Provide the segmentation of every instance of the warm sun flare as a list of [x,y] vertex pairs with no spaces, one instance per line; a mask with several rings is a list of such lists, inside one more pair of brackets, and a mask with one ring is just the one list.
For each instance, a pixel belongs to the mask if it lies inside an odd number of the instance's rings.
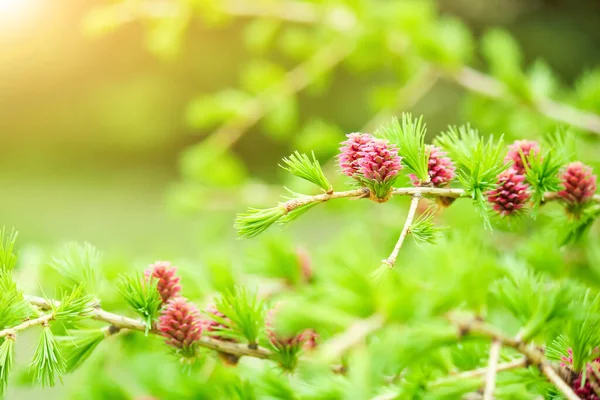
[[26,19],[33,11],[38,0],[0,0],[0,25],[18,25]]

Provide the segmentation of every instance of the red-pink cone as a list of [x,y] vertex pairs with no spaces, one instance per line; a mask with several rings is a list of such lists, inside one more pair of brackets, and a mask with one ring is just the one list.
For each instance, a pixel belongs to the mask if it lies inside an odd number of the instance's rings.
[[340,153],[338,156],[338,161],[343,173],[350,177],[354,177],[359,171],[359,166],[358,161],[362,156],[360,153],[364,145],[374,140],[372,135],[364,133],[352,133],[347,135],[347,140],[341,143]]
[[580,162],[573,162],[567,166],[561,177],[564,189],[558,192],[558,195],[562,197],[569,205],[579,205],[588,201],[592,198],[596,190],[596,175],[593,175],[592,168]]
[[177,267],[171,265],[171,263],[166,261],[158,261],[148,266],[144,273],[147,280],[152,277],[158,280],[157,287],[162,299],[163,305],[172,299],[178,297],[182,287],[179,284],[181,278],[176,275]]
[[317,346],[318,334],[312,329],[307,329],[293,336],[284,336],[275,331],[274,324],[278,309],[277,305],[269,311],[265,322],[267,335],[271,344],[277,347],[295,347],[302,346],[302,349],[307,350],[312,350]]
[[488,192],[488,201],[493,204],[493,209],[503,216],[511,215],[522,209],[526,204],[530,197],[528,190],[528,185],[524,183],[525,177],[519,174],[513,169],[509,169],[498,175],[498,179],[497,188]]
[[296,254],[301,274],[303,281],[307,283],[311,282],[313,278],[312,263],[310,256],[306,250],[299,246],[296,250]]
[[[224,323],[218,322],[213,319],[203,319],[202,322],[203,330],[207,332],[216,332],[212,334],[208,334],[209,337],[220,340],[227,341],[232,341],[231,339],[222,337],[217,333],[221,329],[226,329],[230,327]],[[205,308],[204,312],[207,314],[211,314],[223,320],[224,322],[229,320],[225,315],[219,311],[214,304],[210,304]]]
[[359,153],[361,157],[358,159],[359,173],[366,179],[378,182],[387,182],[396,177],[401,168],[401,158],[395,145],[391,144],[386,139],[375,139],[363,145]]
[[202,325],[199,312],[195,306],[182,297],[171,299],[162,311],[161,315],[158,322],[158,329],[166,339],[166,344],[180,350],[186,356],[193,356],[195,352],[194,346],[200,339],[202,331]]
[[[570,385],[576,394],[583,400],[600,400],[600,398],[594,388],[600,387],[600,375],[596,372],[600,367],[600,358],[598,358],[593,361],[586,364],[586,378],[584,382],[583,377],[583,372],[572,371],[577,375],[570,383]],[[572,355],[573,355],[572,349],[568,349],[568,356],[562,356],[560,365],[561,367],[571,369],[573,361]]]
[[[426,145],[426,148],[429,152],[428,169],[428,173],[430,180],[429,184],[430,184],[434,187],[442,187],[446,186],[454,179],[456,167],[451,159],[447,157],[447,153],[443,151],[439,148],[433,145]],[[420,186],[427,185],[427,182],[422,182],[413,174],[408,175],[414,186]]]
[[537,142],[528,140],[516,140],[513,144],[509,146],[509,150],[505,159],[505,163],[512,162],[512,168],[519,174],[523,176],[526,172],[525,166],[523,162],[522,153],[527,162],[527,166],[529,166],[528,160],[532,151],[534,156],[537,156],[540,150],[540,146]]

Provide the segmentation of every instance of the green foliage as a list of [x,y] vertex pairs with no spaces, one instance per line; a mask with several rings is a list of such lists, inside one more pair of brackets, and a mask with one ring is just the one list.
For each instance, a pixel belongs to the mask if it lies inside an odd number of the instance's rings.
[[135,274],[131,275],[124,275],[116,282],[120,293],[131,309],[141,316],[146,324],[146,336],[152,327],[155,320],[157,320],[162,303],[161,297],[157,287],[158,282],[155,278],[146,279],[143,274]]
[[489,190],[493,189],[496,183],[498,175],[509,167],[503,164],[504,152],[502,135],[496,142],[491,135],[486,142],[480,135],[477,130],[473,129],[468,125],[458,127],[449,127],[448,131],[443,133],[436,138],[436,142],[450,154],[457,166],[457,175],[460,182],[464,185],[465,189],[474,200],[474,204],[484,219],[485,226],[490,227],[487,215],[487,206],[484,194]]
[[48,265],[61,275],[68,279],[71,283],[85,286],[86,290],[90,291],[94,291],[98,282],[98,273],[101,261],[101,253],[92,245],[86,242],[82,244],[72,242],[65,245],[60,250],[51,260]]
[[235,117],[239,114],[239,110],[245,106],[252,97],[243,91],[228,89],[211,96],[203,96],[195,99],[188,105],[185,118],[188,125],[192,128],[201,131],[214,128],[218,125]]
[[318,161],[313,152],[312,155],[312,161],[308,155],[300,153],[296,151],[287,158],[282,159],[285,166],[280,166],[285,170],[322,188],[326,192],[331,190],[331,185],[325,176]]
[[417,119],[413,119],[411,113],[403,113],[401,121],[394,117],[390,123],[379,128],[374,134],[388,140],[398,146],[399,153],[402,157],[402,163],[410,173],[414,174],[419,180],[426,183],[429,182],[428,167],[429,154],[425,147],[424,141],[426,132],[426,128],[422,116]]
[[30,365],[30,369],[32,373],[34,382],[41,384],[44,387],[48,386],[53,387],[57,379],[61,380],[66,371],[66,365],[65,360],[59,349],[57,341],[49,326],[44,326],[35,351],[33,359]]
[[268,348],[273,351],[274,356],[273,360],[278,363],[281,368],[287,371],[294,371],[297,365],[299,355],[302,349],[302,343],[297,342],[287,343],[278,343],[280,342],[273,343],[269,342]]
[[14,230],[7,234],[4,226],[0,232],[0,271],[6,272],[10,272],[14,267],[16,263],[17,258],[14,252],[14,247],[16,242],[17,236],[17,232]]
[[86,294],[83,288],[83,285],[79,285],[74,287],[70,293],[63,293],[59,306],[57,306],[51,302],[53,315],[57,321],[66,320],[70,322],[75,322],[79,320],[87,318],[91,316],[93,312],[92,302],[94,302],[95,298],[93,294]]
[[482,40],[482,51],[489,64],[492,74],[505,83],[514,94],[527,100],[531,98],[530,89],[521,68],[522,56],[521,52],[517,43],[511,35],[505,31],[498,29],[487,31]]
[[23,299],[23,294],[17,287],[10,274],[0,273],[0,329],[14,326],[20,323],[32,315],[33,315],[33,311],[31,305]]
[[254,387],[250,382],[243,380],[237,380],[226,388],[226,394],[230,399],[235,400],[258,400],[255,391]]
[[243,340],[247,341],[250,347],[256,347],[263,332],[265,315],[265,308],[263,300],[259,300],[258,295],[249,291],[243,287],[237,287],[233,290],[226,290],[216,302],[216,306],[219,311],[225,315],[230,322],[216,316],[210,316],[218,322],[223,323],[229,328],[219,333],[220,335],[238,340]]
[[491,290],[503,306],[507,308],[519,321],[523,326],[519,334],[523,341],[528,341],[537,336],[551,324],[559,323],[568,315],[570,302],[574,288],[566,282],[560,283],[550,282],[543,276],[513,265],[508,265],[506,271],[508,275],[495,283]]
[[60,353],[64,356],[65,364],[65,372],[70,373],[79,368],[90,356],[101,342],[105,339],[106,335],[102,330],[97,329],[95,330],[79,330],[73,331],[67,336],[57,337]]
[[[532,198],[535,206],[539,206],[544,200],[544,194],[558,191],[561,187],[561,181],[558,176],[560,170],[565,163],[564,158],[553,149],[549,149],[536,155],[532,150],[529,154],[521,154],[526,171],[526,179],[533,189]],[[527,162],[524,161],[527,157]]]
[[592,207],[585,207],[577,218],[561,215],[555,220],[555,227],[560,233],[561,238],[560,241],[561,245],[573,244],[581,241],[584,236],[589,232],[593,224],[600,216],[600,206],[594,206]]
[[13,366],[14,362],[14,346],[15,340],[12,338],[5,338],[0,340],[0,397],[1,399],[4,395],[8,386],[9,375]]
[[435,215],[433,211],[429,210],[422,214],[414,221],[410,227],[410,233],[415,243],[420,244],[424,243],[435,244],[437,239],[442,231],[447,228],[443,227],[436,227],[433,221],[435,217]]
[[234,226],[240,237],[245,238],[252,238],[265,231],[270,226],[286,214],[286,210],[280,206],[269,208],[270,209],[261,209],[249,208],[247,212],[239,214],[236,218]]

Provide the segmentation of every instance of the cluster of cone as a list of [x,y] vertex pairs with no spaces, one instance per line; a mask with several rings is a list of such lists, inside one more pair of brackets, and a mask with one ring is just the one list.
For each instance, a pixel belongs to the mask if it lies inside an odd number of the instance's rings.
[[200,340],[202,332],[202,324],[199,311],[194,305],[180,295],[181,288],[180,283],[180,278],[176,275],[177,269],[168,262],[162,261],[158,261],[150,265],[145,271],[145,276],[147,280],[152,279],[157,279],[157,288],[161,296],[162,302],[161,314],[158,323],[158,329],[166,339],[166,343],[182,353],[185,356],[192,356],[195,352],[195,344]]
[[[376,138],[366,133],[352,133],[347,136],[347,140],[341,143],[340,153],[337,158],[343,174],[358,180],[369,180],[379,182],[386,182],[396,177],[402,168],[401,159],[396,146],[383,139]],[[443,187],[449,184],[455,176],[455,166],[451,159],[439,148],[433,145],[427,145],[426,150],[429,155],[428,166],[429,182],[423,182],[412,174],[409,176],[414,186],[424,186]]]
[[[505,163],[511,163],[511,167],[498,176],[497,186],[494,190],[487,192],[488,200],[492,205],[494,210],[504,216],[516,214],[525,207],[531,196],[525,175],[531,158],[538,156],[540,149],[538,142],[525,140],[518,140],[511,145],[505,159]],[[567,165],[561,175],[563,189],[557,193],[565,202],[570,210],[574,210],[589,201],[593,196],[596,189],[596,176],[592,173],[592,169],[580,162],[574,162]]]
[[[583,372],[576,373],[575,377],[571,380],[570,384],[574,392],[583,400],[600,400],[599,392],[600,394],[600,373],[598,373],[600,366],[600,358],[598,358],[593,361],[586,364],[585,379]],[[568,348],[568,356],[561,356],[562,362],[560,363],[561,367],[571,368],[573,362],[572,355],[572,350]]]
[[[231,328],[231,321],[212,304],[205,309],[205,313],[218,318],[212,319],[202,319],[199,311],[193,304],[180,295],[181,289],[180,278],[177,274],[177,267],[173,266],[169,262],[157,261],[146,269],[144,273],[147,280],[157,279],[157,289],[161,295],[162,303],[161,314],[158,321],[158,329],[165,338],[165,342],[186,357],[191,357],[195,355],[195,346],[203,334],[211,338],[224,341],[235,341],[232,339],[219,335],[219,331]],[[302,345],[304,349],[313,349],[316,345],[317,335],[314,330],[306,330],[299,334],[292,337],[284,337],[277,334],[273,328],[273,319],[275,314],[272,309],[266,322],[266,334],[272,344],[277,347],[295,346]],[[223,360],[234,365],[238,359],[225,354],[220,354]]]

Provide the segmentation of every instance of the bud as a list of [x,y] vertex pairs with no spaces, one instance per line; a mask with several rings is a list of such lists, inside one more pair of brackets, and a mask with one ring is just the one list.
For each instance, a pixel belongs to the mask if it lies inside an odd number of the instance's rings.
[[347,135],[347,140],[341,143],[340,153],[338,156],[338,161],[343,173],[350,177],[354,177],[359,171],[359,166],[358,161],[362,156],[360,153],[363,146],[374,139],[371,134],[361,133],[352,133]]
[[312,281],[313,277],[313,273],[311,263],[312,265],[311,259],[308,253],[304,248],[298,247],[296,250],[296,254],[302,278],[304,282],[308,283]]
[[518,174],[522,175],[526,173],[525,166],[523,162],[523,155],[527,162],[527,166],[529,166],[528,160],[532,152],[535,157],[540,152],[540,147],[537,142],[528,140],[516,140],[513,144],[509,146],[509,150],[505,159],[505,163],[512,161],[512,167]]
[[600,387],[600,374],[597,372],[600,367],[600,359],[597,359],[590,363],[586,364],[586,376],[584,382],[583,373],[579,373],[577,377],[571,382],[571,386],[576,395],[583,400],[600,400],[600,396],[597,394]]
[[202,325],[199,313],[196,307],[185,299],[180,296],[169,301],[162,312],[158,322],[158,329],[166,339],[166,344],[182,352],[184,356],[189,357],[195,355],[195,344],[200,340],[202,329]]
[[600,367],[600,358],[597,358],[593,361],[586,364],[585,369],[585,382],[583,378],[583,372],[572,371],[573,357],[572,349],[568,349],[568,356],[562,356],[560,366],[567,369],[576,375],[570,384],[574,392],[583,400],[600,400],[600,396],[597,395],[598,388],[600,388],[600,374],[597,372]]
[[[213,339],[230,342],[235,342],[233,338],[224,337],[219,334],[219,330],[224,329],[228,329],[230,321],[226,316],[218,310],[214,304],[210,304],[205,308],[204,313],[206,314],[210,314],[222,320],[224,322],[219,322],[213,319],[205,319],[201,321],[203,331],[210,332],[215,332],[211,334],[207,334],[207,336]],[[239,357],[228,353],[217,351],[219,358],[223,361],[225,365],[232,366],[238,365]]]
[[163,305],[172,299],[178,297],[182,287],[179,284],[181,278],[176,275],[177,267],[171,266],[171,262],[161,261],[157,261],[146,269],[144,273],[147,280],[150,280],[151,277],[157,279],[157,287],[162,299]]
[[[206,319],[202,321],[202,326],[204,331],[209,332],[215,332],[217,333],[208,335],[209,337],[220,340],[227,341],[232,341],[232,339],[222,337],[218,335],[218,331],[222,329],[227,329],[230,327],[224,323],[219,322],[213,319]],[[225,322],[229,320],[225,315],[219,311],[214,304],[210,304],[205,308],[204,313],[206,314],[210,314],[221,319]]]
[[362,176],[368,180],[379,182],[389,182],[392,178],[396,177],[401,168],[401,158],[395,145],[391,144],[386,139],[374,139],[363,145],[359,154],[361,156],[358,160],[359,171]]
[[[439,148],[433,145],[426,145],[426,149],[429,153],[428,168],[428,175],[430,179],[429,183],[434,187],[443,187],[449,184],[454,178],[456,169],[452,160],[448,157],[446,152],[443,151]],[[414,186],[422,186],[427,184],[427,182],[422,182],[413,174],[408,175]]]
[[498,175],[497,188],[488,192],[488,201],[493,204],[493,209],[503,216],[507,216],[516,213],[525,206],[530,197],[528,190],[528,185],[524,183],[525,177],[518,174],[514,169],[509,169]]
[[293,336],[285,336],[280,334],[275,331],[274,326],[276,316],[278,309],[277,305],[268,312],[265,322],[266,328],[266,332],[270,342],[276,347],[281,348],[285,347],[294,348],[298,350],[301,348],[305,350],[311,350],[316,347],[318,338],[319,337],[315,330],[311,329],[307,329]]
[[558,195],[562,197],[569,205],[580,205],[590,200],[593,196],[596,190],[596,176],[592,173],[592,168],[580,162],[573,162],[567,166],[561,178],[564,189],[558,192]]

